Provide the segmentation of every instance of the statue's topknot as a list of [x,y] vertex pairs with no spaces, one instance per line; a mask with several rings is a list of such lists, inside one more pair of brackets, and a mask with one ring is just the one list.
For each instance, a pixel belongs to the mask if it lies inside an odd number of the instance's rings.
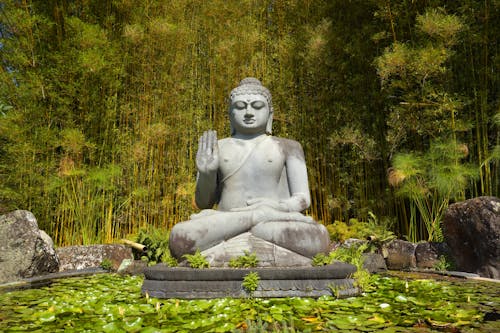
[[271,112],[273,112],[272,103],[272,97],[270,91],[265,87],[262,84],[259,80],[253,77],[247,77],[240,81],[239,85],[231,91],[230,96],[231,101],[236,95],[247,94],[257,94],[261,95],[265,97],[268,103]]

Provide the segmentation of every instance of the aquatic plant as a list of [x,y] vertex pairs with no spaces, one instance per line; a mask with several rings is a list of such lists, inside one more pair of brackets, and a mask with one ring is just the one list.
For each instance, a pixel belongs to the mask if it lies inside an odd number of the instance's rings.
[[199,300],[158,299],[141,295],[142,277],[102,274],[88,277],[67,279],[54,281],[52,285],[41,288],[0,293],[0,331],[82,332],[227,332],[264,327],[270,331],[282,328],[299,332],[314,331],[359,332],[428,332],[441,331],[469,333],[476,332],[498,332],[498,321],[488,321],[496,312],[500,305],[500,284],[474,281],[437,281],[404,275],[398,278],[373,275],[372,285],[361,296],[342,299],[326,296],[317,299],[305,298],[294,298],[264,299],[254,298],[234,299],[230,298]]

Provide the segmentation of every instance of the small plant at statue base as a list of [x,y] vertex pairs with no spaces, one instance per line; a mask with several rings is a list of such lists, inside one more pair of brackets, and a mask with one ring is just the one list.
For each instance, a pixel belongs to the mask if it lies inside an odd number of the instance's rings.
[[312,259],[312,265],[315,266],[322,266],[331,264],[333,261],[333,260],[330,256],[323,253],[317,253]]
[[183,255],[183,258],[185,258],[189,264],[191,268],[209,268],[209,263],[206,259],[201,253],[199,249],[193,254],[187,254]]
[[107,258],[103,259],[99,266],[105,270],[110,271],[112,268],[112,263],[110,259]]
[[176,258],[174,258],[171,254],[169,250],[168,252],[164,253],[161,258],[161,262],[164,263],[170,267],[174,267],[178,266],[178,262]]
[[251,272],[246,275],[245,275],[243,279],[242,286],[249,294],[251,294],[256,290],[258,286],[260,281],[260,277],[257,272]]
[[236,257],[231,258],[229,263],[229,267],[236,268],[248,268],[257,267],[259,261],[255,253],[251,253],[248,251],[244,251],[244,255]]

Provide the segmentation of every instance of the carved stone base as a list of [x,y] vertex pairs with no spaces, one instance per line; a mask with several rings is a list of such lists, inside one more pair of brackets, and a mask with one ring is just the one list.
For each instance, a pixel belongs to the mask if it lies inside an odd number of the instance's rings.
[[233,297],[237,298],[248,297],[250,294],[242,287],[242,281],[249,272],[257,272],[260,278],[258,287],[250,296],[256,297],[319,297],[325,295],[332,295],[338,297],[347,297],[357,295],[360,291],[353,285],[354,280],[349,277],[356,271],[355,266],[345,263],[337,262],[330,265],[318,267],[275,267],[244,269],[216,268],[204,269],[196,269],[180,267],[168,267],[162,264],[147,268],[145,272],[145,280],[142,288],[142,292],[156,298],[180,298],[187,299]]
[[200,253],[207,259],[211,267],[227,267],[231,258],[244,255],[246,250],[249,253],[255,253],[259,261],[259,267],[284,267],[311,266],[311,259],[284,248],[254,236],[249,231],[230,239]]

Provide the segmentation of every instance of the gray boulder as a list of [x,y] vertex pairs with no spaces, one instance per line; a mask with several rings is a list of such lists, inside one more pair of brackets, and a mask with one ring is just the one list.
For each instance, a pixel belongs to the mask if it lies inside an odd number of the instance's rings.
[[416,267],[416,261],[415,252],[416,244],[402,240],[396,239],[382,246],[382,253],[385,259],[386,263],[388,269],[393,270],[408,269]]
[[386,271],[387,270],[387,266],[385,261],[382,255],[378,253],[364,253],[363,256],[363,268],[367,270],[368,272],[373,273],[377,272]]
[[0,216],[0,283],[4,283],[58,271],[59,265],[58,258],[54,249],[52,239],[44,232],[39,229],[36,219],[30,211],[18,210],[13,212]]
[[450,256],[450,252],[446,243],[432,242],[423,242],[417,244],[415,250],[416,264],[418,268],[422,268],[426,269],[433,268],[440,264],[441,258],[443,255],[446,259]]
[[101,263],[106,259],[110,261],[111,265],[111,269],[116,270],[120,267],[122,261],[126,259],[133,260],[132,250],[127,246],[116,244],[102,244],[98,245],[76,246],[61,247],[56,250],[60,261],[60,265],[59,269],[61,272],[71,270],[79,270],[96,267],[100,267]]
[[449,247],[457,269],[465,272],[476,273],[484,277],[500,279],[500,199],[495,197],[479,197],[450,205],[445,214],[443,221],[443,235]]

